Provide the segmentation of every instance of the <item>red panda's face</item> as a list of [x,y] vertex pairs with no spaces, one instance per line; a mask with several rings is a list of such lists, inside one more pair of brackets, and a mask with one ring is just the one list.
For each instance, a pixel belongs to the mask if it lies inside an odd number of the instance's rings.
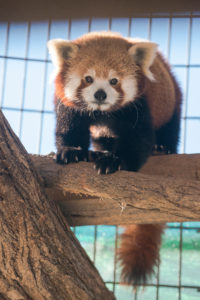
[[122,37],[108,33],[106,34],[96,34],[88,34],[72,42],[60,40],[52,40],[48,44],[52,59],[57,69],[56,82],[56,95],[61,101],[65,105],[80,109],[107,111],[111,111],[119,109],[128,103],[134,101],[140,92],[141,82],[141,78],[145,77],[153,81],[153,75],[149,69],[154,59],[157,45],[149,42],[140,42],[122,38]]
[[76,69],[68,74],[70,75],[66,75],[64,92],[67,100],[73,103],[74,107],[84,108],[88,110],[94,110],[109,111],[118,109],[123,106],[127,103],[134,100],[137,94],[137,84],[134,76],[128,75],[123,77],[118,74],[115,70],[111,69],[104,70],[103,74],[98,74],[98,70],[95,70],[95,66],[92,68],[86,69],[82,74]]

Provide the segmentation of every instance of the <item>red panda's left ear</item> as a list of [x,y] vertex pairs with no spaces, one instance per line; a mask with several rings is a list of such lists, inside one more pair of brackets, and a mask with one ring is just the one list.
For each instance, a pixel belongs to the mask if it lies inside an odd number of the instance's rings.
[[56,68],[58,68],[62,67],[63,63],[76,55],[78,51],[79,47],[72,42],[65,40],[59,39],[56,39],[48,41],[48,48],[51,55],[52,61]]
[[153,73],[149,69],[153,62],[156,55],[157,48],[157,44],[156,43],[148,42],[136,42],[134,45],[129,48],[128,52],[133,58],[135,63],[140,66],[147,78],[148,77],[151,81],[155,80]]

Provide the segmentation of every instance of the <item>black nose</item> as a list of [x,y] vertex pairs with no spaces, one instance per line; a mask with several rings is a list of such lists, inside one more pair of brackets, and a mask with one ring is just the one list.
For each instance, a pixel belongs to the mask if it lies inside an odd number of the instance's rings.
[[101,89],[97,91],[96,92],[94,95],[95,99],[99,101],[97,102],[103,102],[106,98],[107,96],[105,92],[103,92],[105,91]]

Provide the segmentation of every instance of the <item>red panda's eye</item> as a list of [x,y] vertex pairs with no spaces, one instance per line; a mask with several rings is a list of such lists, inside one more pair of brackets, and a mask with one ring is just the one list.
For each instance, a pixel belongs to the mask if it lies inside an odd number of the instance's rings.
[[86,76],[85,79],[87,83],[93,83],[93,78],[90,76]]
[[114,78],[110,80],[110,84],[112,85],[116,85],[118,82],[119,81],[115,78]]

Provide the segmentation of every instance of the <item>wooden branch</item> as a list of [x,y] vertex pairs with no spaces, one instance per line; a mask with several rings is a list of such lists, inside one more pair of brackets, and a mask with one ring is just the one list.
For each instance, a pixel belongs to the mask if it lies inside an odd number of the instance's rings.
[[35,171],[29,156],[20,142],[11,129],[9,125],[0,111],[0,226],[0,299],[12,300],[15,299],[35,299],[39,300],[48,299],[58,300],[65,299],[79,300],[100,299],[114,299],[113,293],[108,291],[94,266],[77,240],[71,231],[65,219],[57,206],[52,201],[47,199],[41,184],[41,180]]
[[117,224],[144,223],[176,222],[187,221],[196,221],[200,220],[200,154],[196,155],[177,155],[157,156],[151,157],[146,165],[141,169],[140,173],[122,171],[107,175],[98,175],[94,169],[92,163],[81,162],[62,166],[55,163],[52,158],[35,156],[32,157],[35,166],[44,181],[45,188],[50,198],[59,204],[63,213],[71,225]]

